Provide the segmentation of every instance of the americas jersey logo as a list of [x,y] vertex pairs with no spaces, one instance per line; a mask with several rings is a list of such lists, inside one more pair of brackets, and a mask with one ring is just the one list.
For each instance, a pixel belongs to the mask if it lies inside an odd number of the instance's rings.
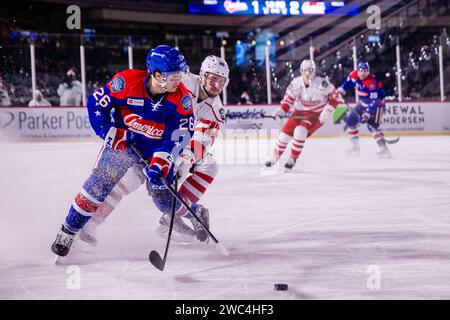
[[124,117],[124,122],[128,129],[136,133],[141,134],[149,138],[158,140],[162,139],[163,134],[165,130],[165,125],[163,124],[148,120],[143,120],[141,116],[135,114],[131,114]]

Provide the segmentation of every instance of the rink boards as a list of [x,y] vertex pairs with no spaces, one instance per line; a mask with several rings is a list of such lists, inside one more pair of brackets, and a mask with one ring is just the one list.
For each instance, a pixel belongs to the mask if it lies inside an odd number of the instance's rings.
[[[94,138],[95,134],[91,128],[86,108],[76,107],[46,107],[41,108],[13,107],[13,108],[0,108],[0,135],[4,140],[31,139],[43,140],[52,139],[71,138],[75,139],[82,138]],[[388,103],[382,119],[382,128],[387,134],[404,135],[450,134],[450,103],[440,102],[411,102],[397,103]],[[266,130],[273,131],[281,128],[283,121],[275,121],[264,116],[270,116],[277,105],[232,105],[225,106],[226,122],[224,129],[228,135],[235,130],[241,132],[246,130],[257,131]],[[316,132],[315,136],[335,136],[343,134],[343,123],[333,124],[331,120]],[[367,133],[367,129],[363,128],[360,132]]]

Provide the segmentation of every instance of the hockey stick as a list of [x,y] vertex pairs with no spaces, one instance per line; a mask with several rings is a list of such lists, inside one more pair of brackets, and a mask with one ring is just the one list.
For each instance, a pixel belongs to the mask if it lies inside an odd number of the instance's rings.
[[[225,256],[229,256],[229,254],[225,247],[224,247],[204,224],[190,207],[178,193],[178,192],[171,187],[166,181],[165,179],[161,178],[161,182],[162,181],[164,185],[169,191],[192,215],[202,226],[204,229],[209,235],[213,240],[215,243],[216,247],[221,254]],[[143,161],[148,167],[149,163],[148,160],[144,158],[144,157],[140,151],[132,144],[130,144],[131,149],[140,157],[141,161]]]
[[278,118],[281,119],[289,119],[304,120],[308,120],[313,119],[318,117],[314,116],[281,116],[281,117],[279,116],[275,117],[276,116],[263,115],[262,118],[270,118],[274,119],[274,120]]
[[[393,138],[394,139],[386,139],[386,138],[383,134],[383,137],[386,143],[389,144],[395,144],[400,140],[400,136],[399,138],[398,136]],[[374,128],[370,125],[368,124],[370,123],[366,123],[367,125],[368,130],[371,132],[373,132]]]
[[[384,137],[385,142],[388,144],[393,144],[397,143],[400,139],[401,138],[397,136],[392,139],[386,139],[386,137]],[[355,109],[349,105],[348,104],[344,104],[347,109],[353,112],[357,113]],[[343,113],[339,115],[339,118],[333,123],[336,123],[340,121],[346,114],[346,112],[343,112]],[[370,124],[366,122],[368,130],[372,133],[375,128],[373,128]],[[345,124],[343,128],[344,131],[346,131],[348,127],[346,124]]]
[[[176,199],[177,198],[173,197],[172,208],[171,221],[170,219],[169,231],[165,249],[164,258],[161,258],[160,254],[156,251],[152,250],[149,255],[149,261],[158,269],[162,271],[164,270],[165,264],[167,259],[168,251],[172,233],[174,222],[175,213],[176,205]],[[179,178],[175,177],[175,190],[177,190],[178,184],[178,179]]]

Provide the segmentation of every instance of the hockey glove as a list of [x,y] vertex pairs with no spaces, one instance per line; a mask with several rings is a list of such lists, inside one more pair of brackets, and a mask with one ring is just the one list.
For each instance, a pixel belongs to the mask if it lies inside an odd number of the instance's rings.
[[328,105],[322,110],[322,111],[319,116],[319,120],[322,124],[326,122],[331,116],[333,113],[335,109],[332,106]]
[[189,175],[189,172],[193,165],[194,161],[193,157],[189,156],[189,153],[193,153],[189,150],[190,151],[185,152],[176,160],[175,167],[175,175],[180,181]]
[[131,141],[131,135],[129,131],[124,129],[113,127],[111,127],[104,139],[104,146],[112,148],[117,150],[126,151],[128,148],[127,141]]
[[164,185],[161,179],[171,180],[171,176],[168,175],[172,172],[170,169],[172,165],[173,161],[172,156],[165,152],[155,152],[152,159],[150,164],[144,168],[144,173],[147,177],[149,181],[152,185],[160,186]]
[[286,116],[286,112],[281,108],[277,108],[273,113],[272,116],[276,121],[276,119],[280,119],[285,116]]
[[371,114],[367,112],[364,112],[361,117],[363,121],[368,122],[370,120]]

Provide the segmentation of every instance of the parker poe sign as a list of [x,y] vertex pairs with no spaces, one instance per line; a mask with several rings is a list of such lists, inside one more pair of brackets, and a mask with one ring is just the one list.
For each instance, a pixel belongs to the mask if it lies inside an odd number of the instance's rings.
[[68,138],[92,137],[96,136],[91,127],[86,108],[0,108],[0,133],[5,138]]

